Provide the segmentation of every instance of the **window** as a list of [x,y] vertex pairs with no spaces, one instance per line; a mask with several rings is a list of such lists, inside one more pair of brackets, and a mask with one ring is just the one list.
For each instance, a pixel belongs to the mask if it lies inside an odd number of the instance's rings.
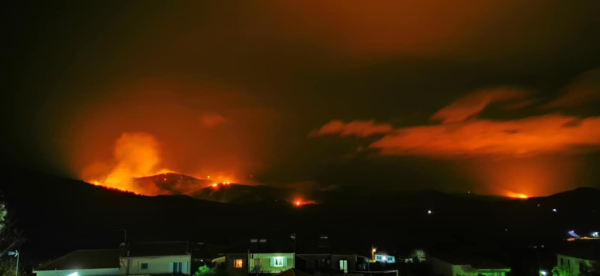
[[243,268],[243,259],[235,259],[234,262],[234,268]]
[[148,269],[148,263],[141,263],[141,269]]
[[341,268],[339,269],[345,273],[349,272],[348,271],[348,261],[346,260],[340,260],[339,263],[340,267]]
[[172,272],[174,274],[178,274],[187,273],[187,263],[181,262],[171,262],[170,265],[170,272]]
[[276,257],[274,258],[273,259],[273,266],[276,267],[282,267],[284,266],[284,262],[285,258],[281,257]]

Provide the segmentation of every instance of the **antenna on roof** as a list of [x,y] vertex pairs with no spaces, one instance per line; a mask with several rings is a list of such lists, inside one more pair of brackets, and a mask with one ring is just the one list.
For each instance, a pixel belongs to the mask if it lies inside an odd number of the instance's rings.
[[121,231],[125,232],[124,233],[124,239],[122,243],[121,242],[120,247],[124,247],[126,244],[127,233],[127,229],[118,229],[120,230],[115,230],[116,232]]

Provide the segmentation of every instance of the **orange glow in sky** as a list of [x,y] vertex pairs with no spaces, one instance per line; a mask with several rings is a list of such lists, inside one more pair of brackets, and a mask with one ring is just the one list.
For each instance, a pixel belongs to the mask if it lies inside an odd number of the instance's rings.
[[506,194],[507,197],[519,199],[528,199],[528,196],[524,194],[520,193],[516,193],[514,192],[508,191]]
[[535,196],[545,196],[576,187],[579,163],[575,158],[567,156],[555,157],[545,156],[527,158],[490,160],[475,159],[465,163],[464,168],[466,175],[470,177],[473,182],[479,185],[477,193],[498,195],[514,198],[523,198]]

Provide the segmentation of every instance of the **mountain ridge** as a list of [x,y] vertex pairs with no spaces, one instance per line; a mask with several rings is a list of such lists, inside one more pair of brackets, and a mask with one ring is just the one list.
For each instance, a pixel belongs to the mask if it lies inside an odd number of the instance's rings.
[[[127,229],[128,240],[200,240],[240,238],[275,234],[285,236],[294,233],[303,236],[326,234],[333,238],[351,240],[357,243],[390,243],[405,246],[433,246],[461,244],[476,244],[480,246],[492,246],[496,244],[548,244],[566,239],[568,230],[574,229],[581,234],[600,228],[600,197],[597,190],[578,190],[541,198],[493,200],[481,200],[477,195],[451,194],[434,191],[402,193],[378,192],[362,197],[360,189],[327,191],[313,198],[306,196],[302,200],[313,200],[319,203],[296,207],[290,199],[278,200],[239,200],[234,204],[196,198],[185,195],[144,196],[97,186],[80,181],[45,174],[12,172],[10,181],[4,181],[1,189],[10,212],[18,218],[20,227],[26,232],[28,241],[22,250],[29,253],[30,262],[37,262],[79,248],[102,248],[109,244],[117,245],[122,241],[123,229]],[[264,189],[264,186],[251,186],[251,190]],[[233,185],[220,190],[241,188]],[[213,188],[206,187],[207,194]]]

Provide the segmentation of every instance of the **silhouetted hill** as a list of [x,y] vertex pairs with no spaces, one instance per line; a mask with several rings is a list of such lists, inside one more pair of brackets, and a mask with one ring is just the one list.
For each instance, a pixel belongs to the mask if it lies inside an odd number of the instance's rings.
[[[24,260],[35,263],[74,249],[97,248],[113,248],[123,241],[123,229],[127,229],[128,240],[227,240],[239,238],[274,235],[287,236],[291,233],[297,233],[299,237],[324,234],[358,244],[389,244],[410,248],[414,246],[445,247],[462,246],[485,247],[516,245],[549,244],[563,240],[568,230],[575,229],[581,233],[600,228],[600,191],[588,188],[527,200],[500,200],[469,194],[449,194],[430,190],[426,191],[401,193],[369,187],[356,187],[309,191],[307,198],[320,203],[296,208],[288,201],[295,196],[292,189],[263,186],[234,185],[204,188],[192,197],[181,195],[148,197],[87,184],[83,182],[39,173],[12,171],[8,181],[4,181],[1,188],[11,213],[18,218],[20,227],[27,233],[28,241],[22,248]],[[237,204],[225,204],[217,201],[231,201]]]
[[551,201],[564,202],[568,202],[574,204],[581,203],[585,204],[595,202],[600,196],[600,189],[589,187],[581,187],[576,189],[562,192],[546,197],[545,196],[545,200]]

